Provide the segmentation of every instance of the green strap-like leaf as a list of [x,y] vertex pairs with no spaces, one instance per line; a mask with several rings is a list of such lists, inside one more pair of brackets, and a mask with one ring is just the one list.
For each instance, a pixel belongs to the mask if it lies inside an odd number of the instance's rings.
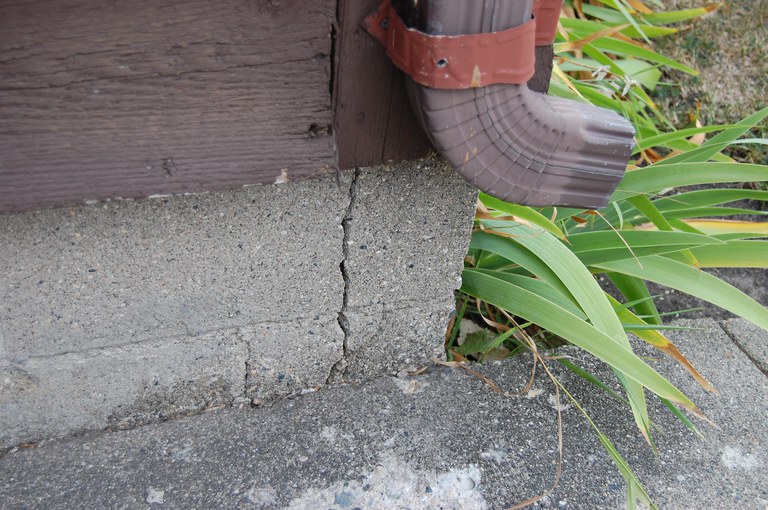
[[703,235],[669,231],[645,230],[624,230],[612,231],[604,230],[572,234],[568,239],[571,250],[577,254],[586,252],[624,248],[628,245],[635,249],[646,247],[651,248],[662,248],[666,246],[680,246],[684,245],[691,246],[714,245],[724,244],[722,241]]
[[768,181],[768,166],[751,164],[735,163],[707,162],[703,163],[680,163],[662,166],[658,164],[628,172],[613,195],[611,200],[621,200],[639,194],[652,194],[668,188],[704,184],[734,182],[757,182]]
[[515,242],[511,239],[490,233],[480,231],[473,233],[469,247],[485,250],[496,254],[505,258],[512,263],[518,264],[531,273],[546,281],[575,303],[576,301],[551,268],[546,264],[535,254],[525,247]]
[[706,126],[698,128],[690,128],[652,136],[645,137],[639,140],[632,154],[637,154],[643,150],[654,147],[667,147],[669,143],[674,141],[683,140],[698,134],[719,131],[733,126],[731,125],[719,125],[715,126]]
[[558,305],[583,320],[587,320],[587,317],[581,309],[571,300],[544,280],[501,271],[494,270],[476,269],[476,271],[508,282],[525,289],[541,297]]
[[679,390],[629,349],[619,344],[600,330],[559,306],[529,291],[511,283],[471,269],[466,269],[463,274],[462,291],[477,298],[505,309],[558,335],[597,357],[656,394],[695,410],[695,405]]
[[633,259],[649,255],[669,253],[700,246],[723,244],[720,240],[704,235],[671,231],[641,230],[596,231],[573,234],[568,238],[571,250],[587,265],[597,262],[614,260]]
[[638,314],[646,317],[646,321],[651,324],[658,325],[663,324],[660,315],[645,282],[641,279],[624,274],[611,272],[606,275],[623,295],[624,295],[628,302],[634,302],[633,308]]
[[693,249],[693,252],[701,267],[737,267],[760,268],[768,268],[768,241],[762,240],[732,240],[723,245],[715,246],[704,246]]
[[480,200],[488,207],[519,218],[543,229],[562,239],[564,238],[564,234],[554,223],[537,211],[529,207],[506,202],[481,192],[479,195]]
[[711,217],[715,216],[720,217],[740,215],[752,215],[757,216],[768,215],[768,211],[756,211],[752,209],[724,207],[704,207],[692,209],[683,209],[671,211],[664,214],[668,220],[679,219],[691,219]]
[[688,210],[696,208],[715,206],[741,200],[751,200],[768,201],[768,191],[741,189],[710,189],[681,193],[657,199],[653,201],[658,210],[665,212],[677,210]]
[[671,58],[659,54],[654,51],[629,42],[607,37],[604,37],[592,42],[593,45],[607,52],[624,56],[630,56],[670,67],[694,76],[698,76],[698,71]]
[[699,148],[670,157],[657,163],[657,166],[663,166],[672,165],[685,162],[703,162],[708,161],[711,157],[720,152],[726,147],[768,116],[768,107],[766,107],[756,113],[751,115],[703,143]]
[[768,310],[762,305],[733,286],[706,272],[663,256],[650,256],[641,258],[642,268],[635,262],[627,260],[594,264],[594,268],[626,274],[654,282],[692,295],[716,305],[752,322],[762,328],[768,330]]
[[641,19],[649,23],[658,24],[667,24],[676,23],[702,17],[718,8],[724,4],[715,4],[709,6],[687,9],[661,12],[657,12],[641,15]]

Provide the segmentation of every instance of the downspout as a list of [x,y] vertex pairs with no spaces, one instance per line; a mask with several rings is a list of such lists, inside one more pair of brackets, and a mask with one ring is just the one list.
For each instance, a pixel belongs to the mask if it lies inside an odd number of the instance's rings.
[[532,16],[534,0],[390,0],[385,0],[378,12],[366,20],[366,28],[384,44],[391,59],[411,77],[407,81],[409,97],[419,122],[436,148],[465,179],[487,193],[505,201],[537,206],[553,205],[596,208],[603,207],[623,176],[633,145],[634,130],[626,120],[612,111],[534,92],[525,84],[531,79],[541,82],[543,77],[533,77],[535,46],[551,46],[562,0],[537,0],[536,7],[542,22],[540,27]]

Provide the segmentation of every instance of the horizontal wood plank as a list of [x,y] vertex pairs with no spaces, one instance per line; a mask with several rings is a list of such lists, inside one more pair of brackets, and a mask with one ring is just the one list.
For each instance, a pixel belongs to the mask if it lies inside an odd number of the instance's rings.
[[331,70],[331,28],[335,11],[335,0],[136,0],[129,2],[98,0],[63,0],[19,1],[0,0],[0,212],[19,211],[113,198],[207,191],[310,177],[334,172],[337,164],[330,126],[333,118],[329,85]]

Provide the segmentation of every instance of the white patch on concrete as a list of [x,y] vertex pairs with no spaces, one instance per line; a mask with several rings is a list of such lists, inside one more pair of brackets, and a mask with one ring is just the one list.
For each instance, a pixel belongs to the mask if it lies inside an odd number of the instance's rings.
[[569,404],[563,404],[562,398],[558,399],[555,394],[550,394],[548,398],[548,402],[554,409],[562,412],[570,408],[572,406]]
[[440,473],[415,469],[402,459],[390,453],[382,457],[380,463],[370,472],[364,474],[358,479],[340,481],[324,489],[310,489],[290,502],[286,508],[290,510],[304,510],[326,508],[351,508],[399,510],[423,510],[441,508],[449,508],[455,510],[485,510],[489,507],[478,487],[481,481],[481,471],[476,467],[456,468]]
[[150,504],[164,504],[164,490],[158,490],[150,486],[147,490],[146,502]]
[[527,392],[526,397],[530,399],[535,398],[539,396],[544,393],[544,390],[540,388],[532,388]]
[[419,381],[418,379],[412,378],[410,379],[392,378],[395,384],[403,393],[408,394],[414,394],[421,393],[425,388],[429,386],[429,383]]
[[322,428],[322,429],[319,435],[321,438],[331,443],[335,443],[338,432],[335,426],[326,426]]
[[174,452],[169,455],[169,460],[172,462],[181,461],[190,462],[190,457],[194,450],[194,447],[187,447],[180,450]]
[[248,501],[256,506],[256,508],[273,508],[277,503],[276,491],[271,487],[253,487],[246,492],[245,495]]
[[462,319],[460,325],[459,333],[455,342],[459,345],[463,345],[466,340],[467,335],[482,331],[486,329],[479,326],[472,321],[468,319]]
[[488,450],[490,451],[481,452],[480,455],[481,458],[492,461],[498,464],[502,464],[508,460],[508,455],[506,451],[500,450]]
[[743,470],[748,471],[762,467],[763,464],[756,454],[746,454],[742,452],[737,448],[730,447],[725,447],[721,456],[721,463],[727,468],[731,470]]

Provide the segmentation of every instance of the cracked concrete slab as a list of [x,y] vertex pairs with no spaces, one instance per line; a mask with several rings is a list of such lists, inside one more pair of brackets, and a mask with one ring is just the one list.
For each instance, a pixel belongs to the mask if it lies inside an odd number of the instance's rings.
[[399,301],[418,300],[432,301],[443,300],[461,285],[460,275],[467,250],[476,200],[476,191],[438,158],[432,157],[408,164],[360,169],[356,189],[356,198],[350,211],[350,220],[348,226],[346,267],[350,278],[348,303],[349,309],[362,308],[374,304],[391,304]]
[[347,380],[360,381],[374,374],[395,372],[407,364],[442,355],[442,341],[453,304],[453,291],[460,286],[463,260],[468,248],[477,192],[434,155],[413,163],[357,170],[354,187],[355,197],[350,206],[345,224],[345,260],[343,266],[348,283],[343,320],[349,323],[344,376]]
[[[401,365],[437,352],[458,281],[472,218],[473,190],[435,157],[415,162],[342,172],[336,180],[305,181],[229,192],[110,203],[0,217],[0,360],[4,377],[0,386],[1,446],[110,425],[127,426],[236,399],[266,399],[290,395],[334,381],[361,380],[401,369]],[[216,334],[237,339],[237,349],[222,348],[222,356],[214,356]],[[206,369],[190,353],[205,351]],[[349,329],[348,312],[362,331]],[[212,376],[227,384],[206,385]],[[408,307],[402,316],[393,312]],[[133,363],[131,355],[145,363]]]
[[449,316],[453,308],[453,302],[445,300],[434,302],[416,301],[377,305],[346,312],[350,333],[347,340],[347,367],[345,373],[346,380],[358,382],[370,378],[372,374],[392,374],[404,368],[412,367],[422,361],[435,358],[442,359],[445,355],[443,343]]
[[327,314],[307,320],[299,320],[293,323],[280,322],[260,324],[241,329],[241,334],[249,347],[247,364],[248,368],[245,393],[249,399],[260,400],[291,395],[308,388],[316,388],[325,384],[332,368],[343,356],[344,334],[337,322],[337,314]]
[[768,375],[768,338],[763,330],[751,323],[743,319],[732,319],[721,322],[722,326],[734,343],[740,347],[746,354],[764,374]]
[[86,430],[113,428],[126,428],[183,414],[200,411],[213,405],[231,403],[235,398],[244,396],[244,366],[247,348],[235,329],[226,329],[193,337],[184,336],[74,353],[0,361],[0,444],[8,445]]
[[0,216],[0,287],[2,294],[1,318],[8,357],[70,352],[183,334],[197,335],[210,330],[307,315],[303,310],[340,310],[344,283],[337,268],[341,260],[342,218],[348,202],[348,189],[339,189],[333,180],[322,181],[249,188],[241,191],[159,199],[113,202],[101,205]]
[[[589,509],[626,509],[624,481],[590,426],[574,406],[562,401],[564,451],[562,479],[551,493],[558,460],[557,414],[553,383],[539,369],[531,392],[519,394],[531,376],[531,359],[525,356],[473,367],[510,394],[494,393],[480,378],[461,370],[432,366],[420,376],[383,377],[357,385],[341,385],[258,408],[233,408],[117,433],[104,433],[47,442],[34,448],[20,448],[0,458],[0,498],[8,508],[128,508],[160,505],[164,508],[283,508],[306,509],[507,508],[533,496],[544,496],[530,508]],[[631,466],[660,509],[724,508],[763,509],[768,505],[768,437],[764,426],[768,404],[768,381],[713,320],[674,323],[695,329],[668,332],[673,341],[720,391],[719,396],[706,392],[677,364],[646,345],[638,344],[638,352],[692,398],[718,427],[697,421],[704,438],[700,439],[685,428],[658,400],[648,399],[659,453],[654,453],[640,436],[628,408],[551,359],[547,366],[578,399]],[[602,363],[574,348],[559,351],[617,390],[616,376]]]

